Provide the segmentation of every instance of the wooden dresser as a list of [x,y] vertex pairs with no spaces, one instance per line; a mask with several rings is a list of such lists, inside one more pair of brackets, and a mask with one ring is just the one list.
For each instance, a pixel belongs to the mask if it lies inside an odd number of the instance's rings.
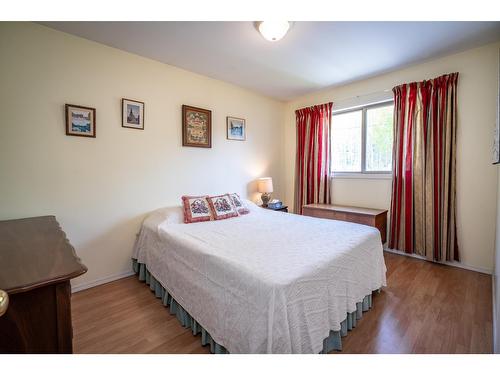
[[72,353],[71,290],[70,279],[85,273],[87,269],[80,261],[54,216],[45,216],[24,219],[0,221],[0,290],[7,292],[9,301],[4,315],[0,317],[0,353]]
[[387,223],[387,210],[337,205],[319,204],[311,204],[303,206],[303,215],[351,222],[372,226],[378,228],[381,235],[382,243],[386,243]]

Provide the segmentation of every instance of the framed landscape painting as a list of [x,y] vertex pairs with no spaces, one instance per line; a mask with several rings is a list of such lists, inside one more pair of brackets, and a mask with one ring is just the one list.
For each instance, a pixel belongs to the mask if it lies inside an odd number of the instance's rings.
[[211,148],[211,111],[209,110],[183,105],[182,108],[182,145],[185,146],[196,147]]
[[142,102],[124,98],[122,98],[122,127],[144,130],[144,110],[145,104]]
[[69,104],[65,104],[66,126],[66,135],[88,137],[96,137],[96,112],[95,108],[81,106]]
[[244,141],[246,138],[246,124],[245,119],[238,118],[234,117],[229,117],[228,115],[227,120],[227,140],[237,140]]

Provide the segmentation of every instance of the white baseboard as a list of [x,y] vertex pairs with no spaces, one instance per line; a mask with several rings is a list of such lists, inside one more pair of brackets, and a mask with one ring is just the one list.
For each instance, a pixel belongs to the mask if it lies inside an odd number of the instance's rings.
[[72,286],[71,290],[73,294],[74,293],[80,291],[100,285],[104,284],[123,278],[133,275],[134,275],[134,271],[128,271],[126,272],[109,276],[97,279],[96,280],[77,285]]
[[[470,266],[456,261],[450,262],[446,261],[448,262],[434,262],[436,263],[450,266],[469,270],[490,275],[493,275],[493,270],[491,270],[479,267]],[[419,255],[417,254],[409,254],[403,251],[389,249],[384,246],[384,251],[396,254],[410,257],[425,260],[427,260],[427,258]]]

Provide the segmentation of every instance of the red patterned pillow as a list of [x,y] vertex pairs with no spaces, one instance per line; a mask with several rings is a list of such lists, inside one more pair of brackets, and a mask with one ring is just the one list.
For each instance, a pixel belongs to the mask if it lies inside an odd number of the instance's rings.
[[215,220],[220,220],[238,216],[238,213],[231,199],[228,194],[223,194],[225,195],[213,196],[208,197],[208,201],[212,210]]
[[229,193],[231,194],[228,194],[238,213],[239,214],[241,215],[248,214],[250,211],[243,202],[238,194],[234,193]]
[[184,223],[193,223],[198,222],[209,221],[213,219],[211,209],[208,200],[208,196],[184,196],[182,197],[184,209]]

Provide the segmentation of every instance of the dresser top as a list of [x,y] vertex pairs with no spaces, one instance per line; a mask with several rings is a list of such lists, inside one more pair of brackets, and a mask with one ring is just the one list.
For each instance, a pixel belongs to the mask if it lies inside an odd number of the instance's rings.
[[10,294],[21,292],[71,279],[85,273],[87,269],[76,255],[75,250],[67,239],[54,215],[13,220],[0,221],[0,288]]
[[386,213],[388,211],[385,209],[377,209],[360,207],[348,206],[335,205],[327,204],[309,204],[302,207],[304,207],[329,211],[343,212],[350,213],[354,213],[364,215],[376,216],[380,214]]

